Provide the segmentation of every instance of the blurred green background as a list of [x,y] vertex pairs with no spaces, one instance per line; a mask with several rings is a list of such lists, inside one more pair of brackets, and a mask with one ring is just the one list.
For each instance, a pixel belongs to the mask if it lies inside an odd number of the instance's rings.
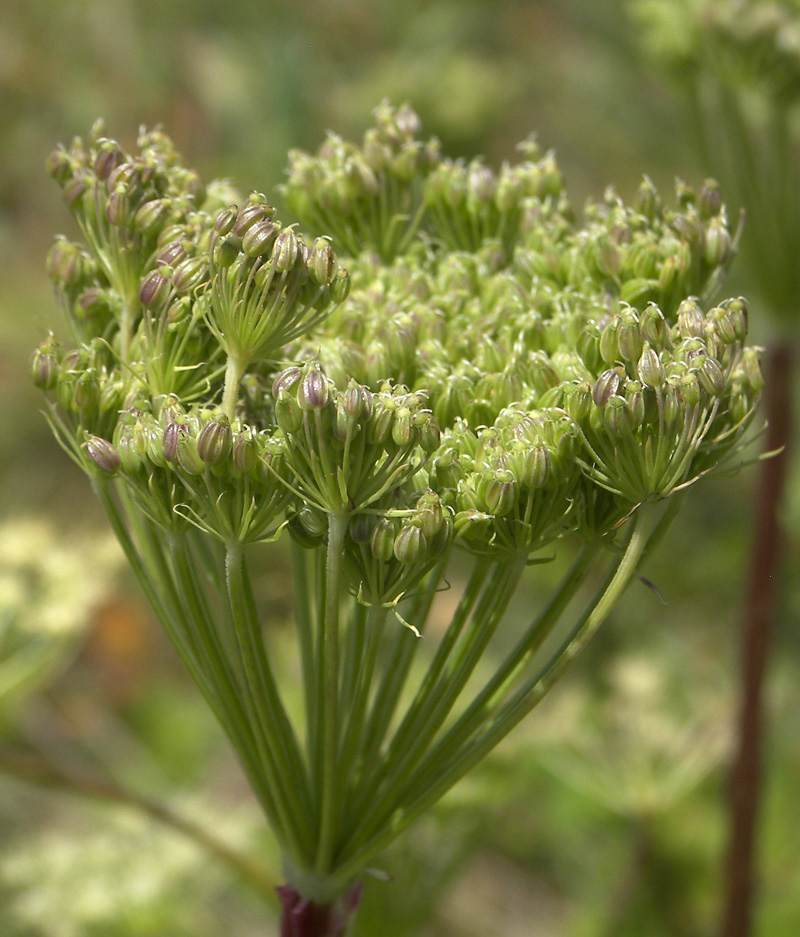
[[[289,147],[316,148],[326,130],[360,136],[381,99],[410,103],[449,156],[484,154],[497,165],[532,131],[557,152],[575,207],[610,183],[630,198],[644,173],[668,188],[676,175],[698,185],[707,173],[694,162],[675,97],[640,61],[619,0],[471,0],[305,0],[241,0],[235,5],[199,0],[6,0],[0,8],[0,619],[0,751],[31,750],[71,776],[91,775],[168,803],[230,843],[258,854],[279,875],[277,856],[224,741],[108,543],[87,485],[52,439],[28,376],[29,353],[57,318],[43,259],[56,232],[75,233],[42,163],[50,151],[104,116],[110,134],[131,145],[139,125],[161,123],[202,177],[230,176],[240,188],[276,195]],[[633,587],[591,649],[539,710],[386,859],[393,880],[368,882],[360,926],[364,934],[538,937],[696,937],[716,931],[727,821],[726,785],[736,688],[740,610],[754,498],[753,468],[690,493],[683,512],[645,571],[666,601],[640,585]],[[69,795],[0,775],[0,932],[10,937],[268,934],[259,900],[211,854],[138,807]],[[800,679],[799,478],[794,469],[785,516],[788,552],[769,685],[757,935],[795,937],[800,931],[800,748],[796,688]],[[290,614],[280,567],[265,575],[262,589],[278,622]],[[519,599],[520,609],[555,574],[544,570]],[[769,341],[769,324],[752,310],[755,341]],[[733,273],[726,296],[746,290]],[[9,636],[14,628],[29,641],[14,645]]]

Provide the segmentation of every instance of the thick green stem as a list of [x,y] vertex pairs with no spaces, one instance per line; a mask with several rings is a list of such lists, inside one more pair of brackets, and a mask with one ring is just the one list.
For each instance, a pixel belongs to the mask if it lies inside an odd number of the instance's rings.
[[239,387],[244,370],[242,363],[233,355],[229,353],[227,360],[222,401],[222,409],[230,422],[234,421],[239,392]]

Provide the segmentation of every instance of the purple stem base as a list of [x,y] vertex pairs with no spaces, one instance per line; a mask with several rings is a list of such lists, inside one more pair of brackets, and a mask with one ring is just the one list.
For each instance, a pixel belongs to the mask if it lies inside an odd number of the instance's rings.
[[346,937],[351,923],[359,904],[362,891],[362,883],[357,882],[343,897],[334,902],[318,904],[303,896],[289,884],[280,886],[276,889],[282,906],[280,937]]

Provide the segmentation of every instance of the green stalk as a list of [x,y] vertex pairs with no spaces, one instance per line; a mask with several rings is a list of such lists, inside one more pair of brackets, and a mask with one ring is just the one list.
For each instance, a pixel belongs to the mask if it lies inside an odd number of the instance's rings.
[[322,708],[320,712],[321,777],[319,786],[320,810],[315,870],[321,876],[329,871],[333,855],[337,830],[337,813],[340,780],[338,768],[339,738],[339,624],[341,564],[348,521],[346,515],[329,514],[325,586],[325,609],[322,634],[317,656],[318,678]]
[[659,522],[661,513],[659,505],[642,505],[636,513],[633,533],[624,554],[612,567],[593,601],[546,663],[525,683],[477,738],[445,763],[436,765],[434,770],[429,763],[425,771],[426,777],[411,778],[408,791],[417,791],[416,796],[396,811],[368,841],[342,852],[341,863],[336,871],[336,880],[347,882],[431,806],[505,737],[544,696],[596,631],[633,576],[649,539]]
[[227,358],[221,407],[230,422],[234,421],[241,379],[244,372],[244,368],[240,361],[233,355],[229,353]]
[[261,762],[261,767],[274,798],[279,831],[282,845],[297,863],[301,865],[308,852],[309,842],[303,822],[306,817],[297,793],[298,778],[292,772],[287,754],[276,734],[276,726],[272,720],[257,649],[261,637],[255,630],[257,623],[252,621],[247,604],[241,544],[231,544],[226,549],[226,568],[229,605],[237,637],[246,684],[244,696],[247,712],[252,722]]
[[314,614],[312,600],[314,590],[313,577],[309,575],[307,550],[291,538],[291,553],[295,603],[295,612],[301,661],[307,731],[306,743],[310,748],[314,734],[311,727],[311,723],[314,716],[314,684],[315,662],[314,639]]

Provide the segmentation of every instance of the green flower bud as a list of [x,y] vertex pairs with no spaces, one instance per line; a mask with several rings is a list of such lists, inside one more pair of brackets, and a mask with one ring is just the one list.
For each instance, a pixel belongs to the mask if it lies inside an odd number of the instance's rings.
[[488,477],[483,478],[479,487],[479,496],[485,506],[486,512],[494,516],[505,516],[513,510],[517,502],[517,486],[512,473],[507,470],[501,470]]
[[432,491],[427,491],[417,500],[414,521],[420,528],[426,539],[433,538],[441,527],[444,520],[444,513],[439,495]]
[[648,342],[645,342],[637,367],[637,373],[643,385],[653,388],[661,387],[664,383],[666,379],[666,371],[657,352],[652,348]]
[[393,554],[401,564],[412,564],[424,557],[427,548],[427,544],[425,536],[420,528],[415,526],[405,526],[396,537],[393,546]]
[[729,258],[732,250],[732,239],[724,220],[720,217],[715,217],[710,220],[707,228],[704,255],[706,262],[713,267],[723,266]]
[[695,365],[697,376],[701,386],[709,395],[717,397],[721,396],[725,392],[726,384],[725,374],[719,364],[713,357],[703,356],[696,361]]
[[441,434],[439,426],[436,420],[430,413],[423,411],[415,414],[413,420],[417,430],[419,444],[423,451],[427,453],[435,452],[439,448],[441,440]]
[[89,455],[95,464],[105,473],[109,475],[115,475],[120,468],[121,462],[119,453],[112,443],[100,437],[88,435],[86,441],[87,448]]
[[73,169],[72,162],[68,153],[62,149],[57,149],[48,156],[45,162],[45,171],[53,180],[62,185],[72,176]]
[[453,522],[454,533],[468,541],[480,540],[490,529],[493,518],[492,516],[474,508],[469,508],[456,513]]
[[362,545],[370,543],[372,536],[375,524],[371,516],[364,514],[357,514],[351,516],[348,523],[348,534],[353,542]]
[[289,228],[279,232],[274,243],[272,257],[277,273],[284,273],[294,269],[299,253],[299,244],[298,237],[293,229]]
[[350,276],[347,270],[338,267],[330,284],[330,297],[332,301],[337,304],[344,302],[350,292],[351,285]]
[[64,183],[61,194],[62,200],[69,210],[76,211],[79,209],[84,196],[87,192],[91,192],[91,176],[81,173],[73,176]]
[[156,237],[169,218],[171,203],[166,197],[147,201],[139,207],[134,216],[134,222],[141,232],[149,237]]
[[218,465],[226,460],[230,454],[232,447],[232,430],[227,416],[222,414],[208,422],[200,431],[197,438],[197,453],[201,460],[209,465]]
[[47,255],[46,268],[50,279],[57,285],[67,287],[77,284],[84,275],[86,267],[86,260],[78,245],[72,243],[63,238],[58,238]]
[[748,329],[748,310],[745,302],[742,298],[723,302],[721,306],[711,311],[709,317],[713,324],[715,334],[724,345],[729,345],[743,341],[747,337]]
[[698,405],[700,401],[700,385],[697,373],[693,370],[680,376],[677,387],[681,397],[690,408]]
[[72,410],[91,418],[96,412],[98,407],[100,395],[100,389],[98,377],[94,369],[90,368],[79,375],[73,387]]
[[636,421],[624,397],[614,395],[608,398],[607,404],[604,410],[604,423],[613,435],[623,438],[632,434],[636,428]]
[[670,341],[670,333],[669,326],[661,310],[653,303],[649,303],[640,316],[640,326],[642,338],[654,348],[660,351],[666,348]]
[[197,447],[197,440],[187,432],[179,431],[177,442],[176,461],[178,466],[185,472],[190,475],[200,475],[204,473],[205,469],[205,463],[200,457]]
[[706,179],[698,194],[697,205],[700,215],[703,220],[707,220],[719,214],[722,206],[721,196],[718,183],[713,179]]
[[388,562],[394,555],[395,529],[391,520],[387,518],[382,518],[378,523],[375,528],[372,535],[370,545],[372,554],[378,560],[382,562]]
[[258,464],[258,445],[253,430],[246,429],[235,436],[232,448],[232,463],[235,470],[245,476],[254,478]]
[[679,334],[683,339],[700,338],[704,338],[704,316],[696,300],[692,298],[683,301],[679,307],[677,317]]
[[108,222],[115,227],[121,227],[129,220],[131,206],[130,197],[126,191],[122,188],[118,188],[109,195],[105,208],[105,215]]
[[631,362],[638,360],[642,350],[642,338],[637,315],[631,310],[624,310],[620,315],[620,323],[617,335],[617,342],[621,359]]
[[303,423],[303,413],[295,396],[281,388],[278,394],[275,404],[275,415],[277,426],[288,436],[293,435],[301,430]]
[[219,212],[215,220],[214,227],[214,231],[223,238],[231,232],[236,221],[238,210],[235,206],[229,206]]
[[241,246],[241,240],[227,237],[217,243],[214,249],[213,260],[216,265],[221,268],[228,268],[234,263],[240,254]]
[[756,393],[760,393],[764,386],[764,380],[758,355],[760,349],[752,348],[748,348],[744,350],[742,357],[742,365],[748,382],[752,390]]
[[633,200],[633,206],[640,215],[643,215],[651,221],[656,218],[661,214],[661,200],[658,195],[656,188],[647,176],[645,176]]
[[592,402],[592,389],[588,382],[584,381],[572,382],[562,385],[562,406],[571,419],[580,424],[588,417]]
[[618,342],[618,335],[620,327],[620,322],[619,317],[614,316],[603,329],[600,335],[599,348],[603,361],[609,364],[613,364],[619,360],[620,354]]
[[310,281],[319,286],[326,286],[330,284],[333,278],[335,267],[335,255],[330,243],[326,238],[317,238],[314,243],[313,248],[309,256],[307,267]]
[[395,444],[400,447],[408,446],[414,436],[411,410],[407,407],[401,406],[396,410],[392,424],[392,438]]

